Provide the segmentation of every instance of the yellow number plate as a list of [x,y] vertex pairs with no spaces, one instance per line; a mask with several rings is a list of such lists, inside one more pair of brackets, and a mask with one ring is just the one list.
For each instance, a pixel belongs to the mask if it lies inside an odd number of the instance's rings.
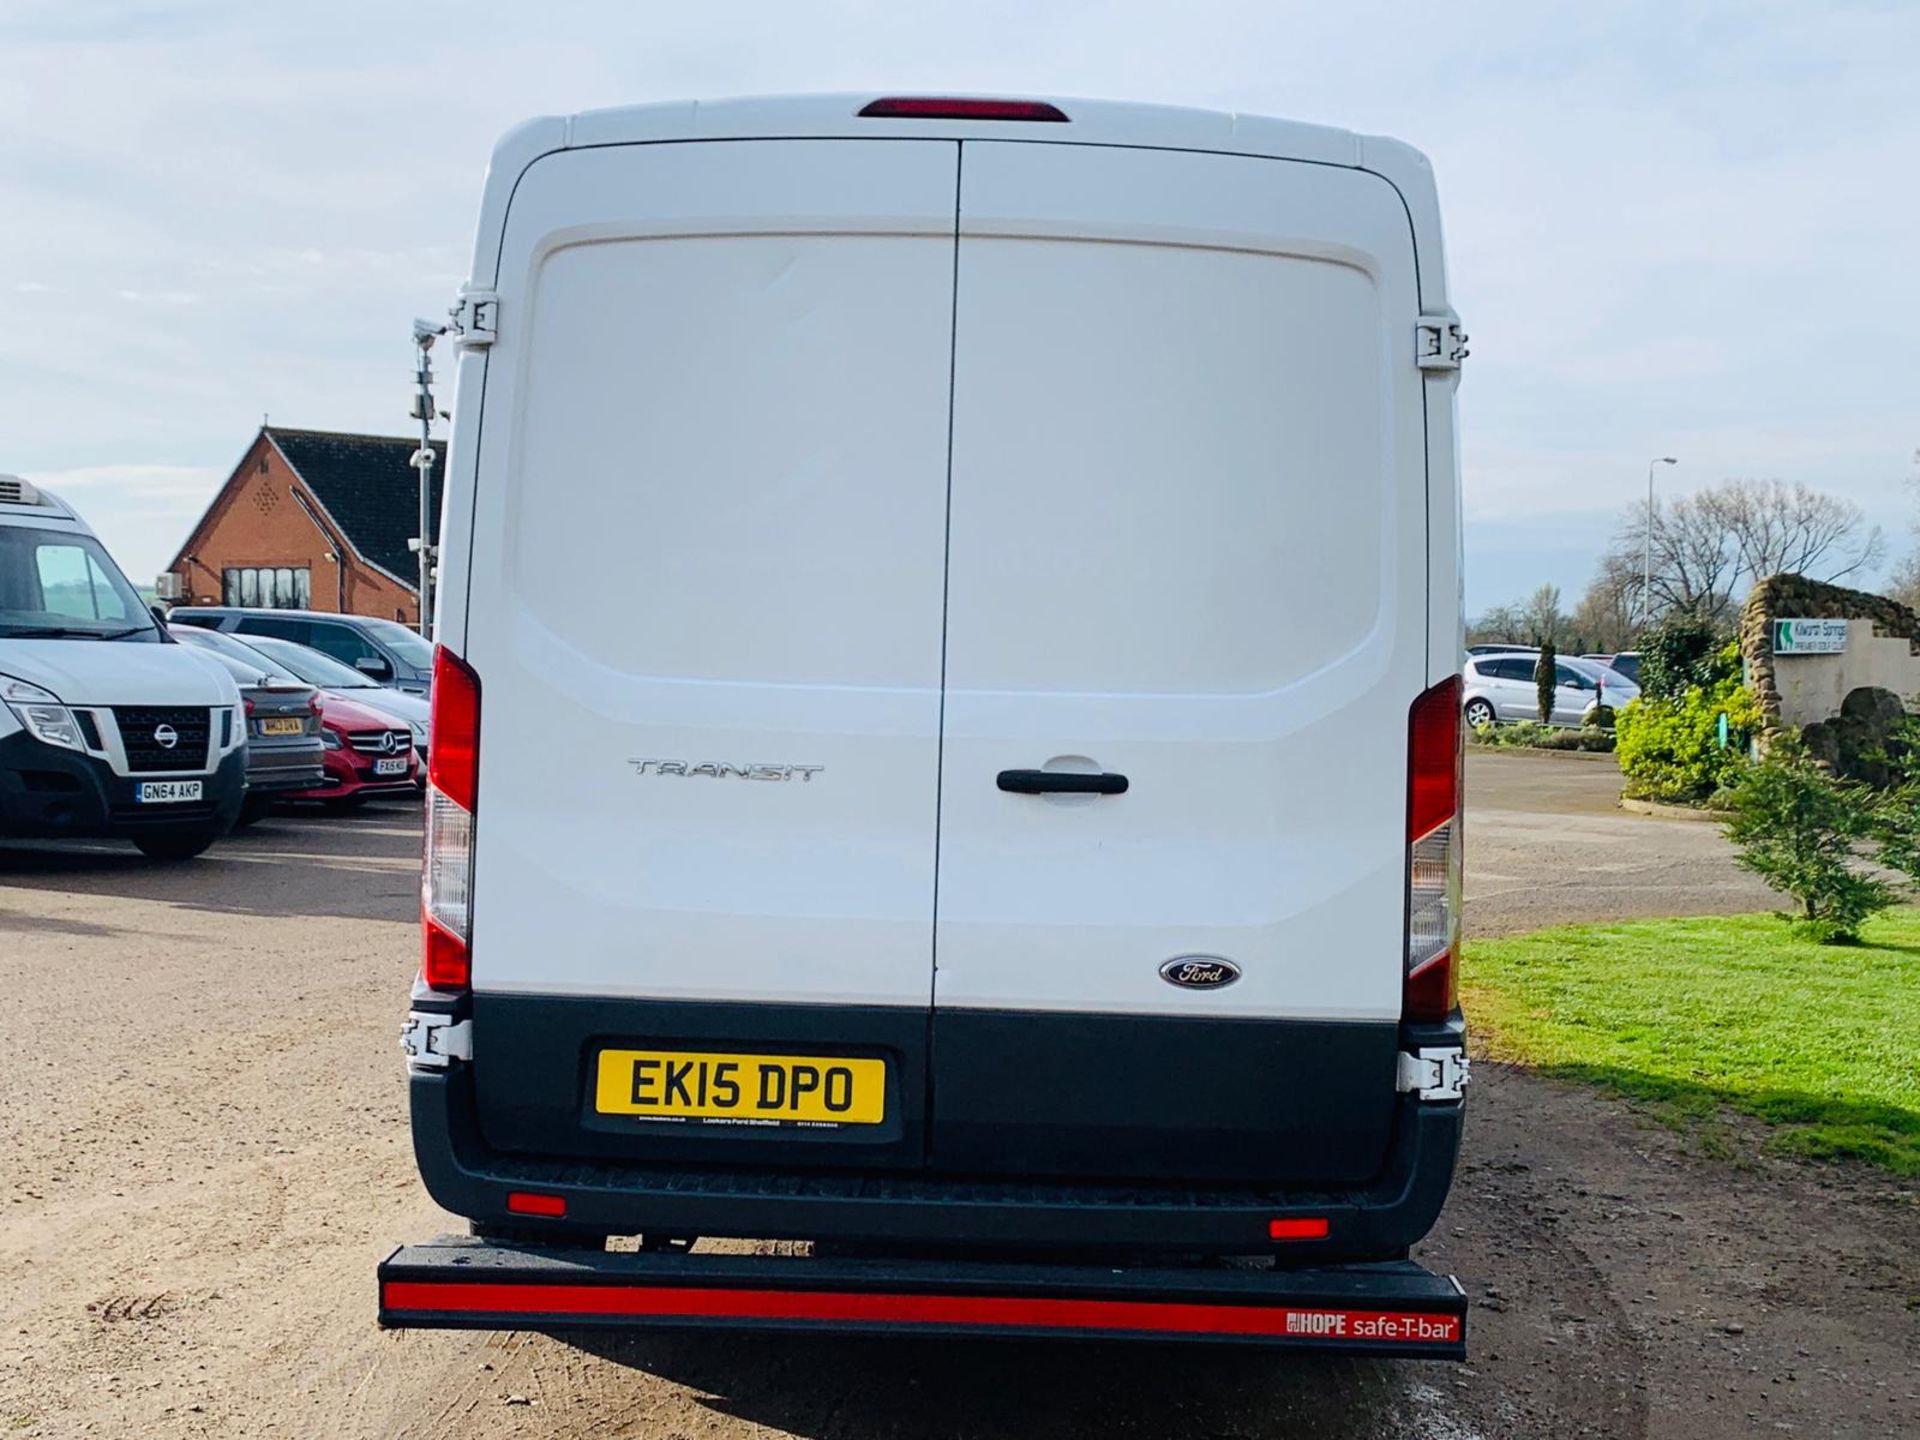
[[659,1118],[726,1119],[749,1122],[869,1125],[883,1122],[887,1068],[881,1059],[608,1049],[599,1054],[594,1103],[597,1113]]
[[265,735],[286,735],[303,733],[304,721],[296,717],[263,718],[260,722],[260,734]]

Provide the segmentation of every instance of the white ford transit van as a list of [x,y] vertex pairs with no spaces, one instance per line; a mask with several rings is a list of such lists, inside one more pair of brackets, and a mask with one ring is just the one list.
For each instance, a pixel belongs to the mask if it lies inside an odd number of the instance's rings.
[[[402,1249],[381,1271],[387,1324],[772,1323],[1232,1336],[1456,1354],[1463,1339],[1459,1288],[1405,1260],[1440,1210],[1456,1160],[1465,1065],[1455,991],[1460,864],[1460,542],[1454,399],[1464,340],[1448,301],[1434,182],[1424,158],[1400,143],[1274,120],[1119,104],[855,96],[650,106],[527,123],[495,151],[457,326],[461,354],[443,533],[422,970],[407,1027],[415,1150],[429,1191],[479,1236]],[[810,1260],[668,1254],[696,1235],[814,1240]],[[1262,1257],[1238,1280],[1169,1263],[1193,1255]],[[639,1233],[641,1255],[604,1253],[604,1236]]]
[[231,678],[172,641],[77,513],[53,494],[14,476],[0,476],[0,838],[126,838],[155,859],[184,859],[199,853],[231,828],[245,791],[246,739],[239,692]]

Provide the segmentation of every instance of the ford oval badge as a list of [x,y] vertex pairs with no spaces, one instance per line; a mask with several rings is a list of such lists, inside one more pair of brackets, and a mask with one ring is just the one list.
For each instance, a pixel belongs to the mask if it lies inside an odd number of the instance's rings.
[[1237,965],[1220,957],[1204,955],[1182,955],[1165,962],[1159,969],[1160,976],[1170,984],[1184,988],[1197,989],[1213,989],[1232,984],[1240,978],[1241,972]]

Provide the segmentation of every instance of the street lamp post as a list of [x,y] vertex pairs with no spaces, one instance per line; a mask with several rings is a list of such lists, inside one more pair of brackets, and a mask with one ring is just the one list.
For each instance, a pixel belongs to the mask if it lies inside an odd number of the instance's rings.
[[1649,462],[1647,472],[1647,508],[1643,544],[1643,572],[1642,623],[1651,615],[1651,543],[1654,524],[1654,467],[1660,464],[1674,465],[1678,463],[1677,457],[1657,457]]

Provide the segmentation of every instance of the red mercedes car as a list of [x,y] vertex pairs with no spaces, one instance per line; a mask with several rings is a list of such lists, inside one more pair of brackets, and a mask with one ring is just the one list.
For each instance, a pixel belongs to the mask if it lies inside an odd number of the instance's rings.
[[320,788],[285,793],[277,798],[321,801],[331,808],[352,809],[367,799],[382,795],[417,796],[420,771],[410,728],[404,721],[371,707],[334,694],[324,700],[321,715],[324,750],[325,782]]

